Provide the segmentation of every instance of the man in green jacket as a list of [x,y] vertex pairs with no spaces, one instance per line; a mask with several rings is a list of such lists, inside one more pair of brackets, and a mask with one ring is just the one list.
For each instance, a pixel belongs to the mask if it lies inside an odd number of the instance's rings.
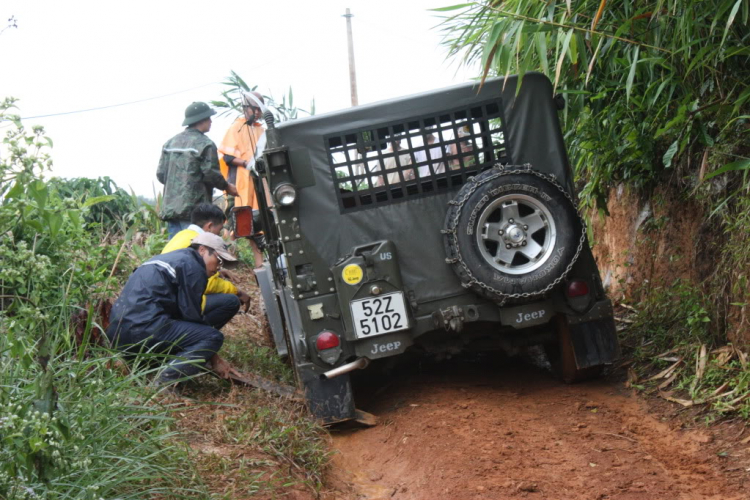
[[210,130],[212,122],[211,116],[217,112],[202,102],[194,102],[186,109],[183,124],[186,129],[166,142],[163,147],[156,178],[164,185],[164,189],[160,217],[168,223],[169,238],[190,225],[190,213],[200,203],[211,202],[214,188],[224,191],[233,196],[237,195],[236,185],[227,182],[221,174],[218,161],[217,146],[204,134]]

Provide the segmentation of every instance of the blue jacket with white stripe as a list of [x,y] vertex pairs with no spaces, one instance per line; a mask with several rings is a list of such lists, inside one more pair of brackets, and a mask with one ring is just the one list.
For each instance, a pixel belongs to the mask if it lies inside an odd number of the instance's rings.
[[204,260],[197,251],[191,248],[187,248],[152,257],[133,272],[111,310],[107,336],[114,345],[134,344],[159,333],[175,320],[204,324],[201,309],[201,301],[208,279]]

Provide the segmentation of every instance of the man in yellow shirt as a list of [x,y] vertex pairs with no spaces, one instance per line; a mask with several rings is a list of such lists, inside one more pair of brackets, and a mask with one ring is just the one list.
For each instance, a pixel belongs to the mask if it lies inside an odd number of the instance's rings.
[[[205,322],[217,329],[222,328],[239,310],[241,305],[248,311],[250,303],[249,295],[224,278],[229,277],[230,273],[219,268],[218,272],[209,277],[207,286],[202,299],[202,309]],[[191,212],[191,223],[189,227],[177,233],[167,244],[161,254],[189,247],[196,236],[205,232],[219,235],[227,218],[219,207],[208,203],[202,203]]]

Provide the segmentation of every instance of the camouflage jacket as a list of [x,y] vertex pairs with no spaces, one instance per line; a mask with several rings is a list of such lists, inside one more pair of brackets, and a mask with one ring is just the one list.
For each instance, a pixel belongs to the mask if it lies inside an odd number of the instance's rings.
[[220,172],[216,145],[201,132],[193,128],[189,128],[167,141],[163,147],[156,177],[165,187],[159,216],[164,220],[189,220],[194,207],[203,202],[211,202],[213,189],[225,190],[227,186],[227,182]]

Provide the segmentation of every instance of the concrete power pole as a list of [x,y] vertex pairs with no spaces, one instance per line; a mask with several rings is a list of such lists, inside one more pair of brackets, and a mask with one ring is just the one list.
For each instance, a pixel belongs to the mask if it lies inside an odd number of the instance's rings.
[[356,73],[354,57],[351,19],[353,15],[347,7],[345,16],[347,24],[348,48],[350,81],[351,93],[351,102],[353,107],[358,105],[358,99],[356,77]]

